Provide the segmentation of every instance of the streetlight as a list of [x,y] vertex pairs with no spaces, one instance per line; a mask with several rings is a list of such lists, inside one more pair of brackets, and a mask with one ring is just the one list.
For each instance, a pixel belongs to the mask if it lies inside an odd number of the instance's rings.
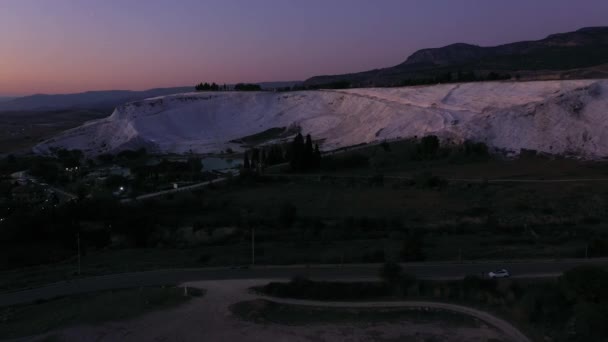
[[251,228],[251,265],[254,266],[255,264],[255,225],[251,225],[250,220],[250,212],[249,208],[244,210],[244,215],[248,228]]
[[255,264],[255,226],[250,227],[252,228],[252,266],[256,265]]
[[80,277],[81,271],[81,260],[80,243],[80,235],[78,231],[77,233],[77,244],[78,254],[77,258],[78,260],[78,274]]

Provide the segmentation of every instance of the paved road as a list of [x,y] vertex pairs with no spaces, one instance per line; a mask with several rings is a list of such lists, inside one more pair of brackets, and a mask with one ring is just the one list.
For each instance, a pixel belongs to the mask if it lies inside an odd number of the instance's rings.
[[[174,189],[165,190],[147,194],[141,195],[136,197],[135,200],[144,200],[156,197],[174,193],[194,190],[214,184],[220,183],[225,181],[229,178],[219,178],[212,180],[199,183],[187,186],[185,186]],[[128,198],[120,200],[123,203],[127,203],[132,201],[133,199]]]
[[30,182],[53,191],[58,194],[64,196],[69,200],[74,200],[79,197],[75,194],[71,193],[64,190],[48,184],[41,182],[37,178],[33,177],[24,171],[20,171],[12,174],[11,177],[19,179],[24,179]]
[[464,306],[446,303],[422,301],[402,301],[360,302],[334,302],[305,300],[289,299],[263,296],[273,302],[292,305],[323,307],[346,308],[429,308],[460,313],[477,318],[497,328],[510,338],[510,341],[525,342],[530,342],[531,340],[515,327],[511,324],[487,312]]
[[[493,178],[447,178],[446,180],[450,182],[479,183],[562,183],[571,183],[594,182],[608,182],[608,178],[581,178],[559,179],[531,179]],[[375,175],[344,175],[322,174],[296,174],[274,173],[268,173],[267,176],[279,178],[298,179],[313,179],[318,180],[319,178],[334,179],[372,179]],[[383,175],[383,179],[388,180],[414,180],[414,178],[410,176]]]
[[[380,264],[369,264],[365,265],[353,265],[281,266],[262,266],[246,269],[218,268],[167,270],[120,274],[87,278],[57,283],[42,287],[22,291],[0,294],[0,306],[12,305],[73,294],[110,289],[183,283],[189,281],[240,279],[289,279],[297,275],[309,277],[313,279],[328,280],[368,279],[377,277]],[[608,259],[593,259],[587,260],[539,261],[529,262],[505,263],[495,262],[460,264],[443,263],[431,264],[425,263],[403,264],[405,272],[412,274],[421,279],[457,279],[469,275],[480,275],[485,272],[502,268],[510,270],[514,277],[554,277],[559,275],[564,271],[582,264],[591,264],[608,267]]]

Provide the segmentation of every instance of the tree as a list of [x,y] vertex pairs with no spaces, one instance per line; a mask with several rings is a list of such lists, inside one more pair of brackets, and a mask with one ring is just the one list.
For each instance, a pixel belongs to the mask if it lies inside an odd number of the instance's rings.
[[194,157],[190,157],[187,161],[187,165],[189,170],[191,174],[191,179],[196,179],[196,176],[200,174],[203,168],[202,160],[199,158]]
[[279,216],[279,223],[285,227],[291,227],[295,221],[297,216],[297,211],[296,207],[292,204],[288,202],[284,202],[280,207]]
[[304,170],[305,169],[311,169],[313,164],[313,152],[314,152],[313,148],[312,139],[310,134],[306,134],[306,140],[304,148],[302,160]]
[[419,233],[410,231],[407,238],[403,242],[401,252],[400,251],[402,261],[420,261],[424,260],[424,254],[422,248],[422,238]]
[[247,170],[251,168],[249,159],[248,154],[249,153],[245,152],[244,157],[243,168]]
[[261,160],[260,159],[260,150],[255,148],[252,150],[251,163],[251,168],[257,168],[257,167]]
[[234,90],[237,91],[261,91],[261,86],[256,84],[249,84],[243,83],[239,83],[234,86]]
[[303,163],[304,143],[304,139],[301,133],[298,133],[294,139],[292,145],[291,158],[290,163],[292,170],[297,171],[301,171],[303,168]]
[[485,158],[489,157],[489,153],[488,148],[486,144],[482,142],[474,142],[467,140],[464,144],[465,151],[465,155],[474,157]]
[[398,263],[394,262],[386,262],[382,267],[379,274],[382,280],[389,284],[395,285],[400,281],[403,274],[402,267]]
[[438,137],[434,135],[430,135],[422,138],[419,145],[419,150],[421,157],[425,158],[430,157],[434,157],[437,153],[439,149],[440,145]]
[[55,183],[58,179],[60,175],[60,171],[56,164],[50,161],[46,160],[42,160],[36,159],[31,164],[30,172],[33,176],[41,179],[49,183]]
[[83,152],[79,150],[74,150],[58,149],[55,154],[61,163],[64,168],[70,168],[79,167],[81,164],[81,160],[83,157]]
[[315,144],[315,147],[313,155],[313,166],[315,169],[319,169],[321,165],[321,153],[318,144]]
[[277,144],[273,144],[275,145],[270,146],[266,154],[266,158],[265,163],[268,165],[273,165],[285,162],[285,159],[282,146]]
[[105,164],[109,164],[113,162],[114,160],[114,155],[105,153],[107,154],[101,154],[97,156],[97,158],[101,163]]
[[195,86],[195,90],[198,91],[218,91],[220,90],[220,86],[214,82],[210,84],[206,82],[204,83],[201,82]]

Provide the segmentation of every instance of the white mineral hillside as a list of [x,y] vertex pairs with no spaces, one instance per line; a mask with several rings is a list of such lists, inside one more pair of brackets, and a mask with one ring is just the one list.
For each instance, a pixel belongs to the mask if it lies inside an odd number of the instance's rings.
[[324,140],[321,148],[326,150],[379,140],[436,134],[443,139],[482,141],[495,148],[517,153],[523,148],[553,153],[596,158],[608,156],[608,80],[577,80],[573,81],[512,82],[492,82],[397,88],[380,88],[308,91],[282,93],[260,92],[226,92],[178,94],[129,103],[117,108],[111,116],[65,132],[35,147],[35,152],[44,153],[53,147],[80,149],[91,155],[141,147],[158,152],[218,152],[229,147],[238,151],[240,145],[234,141],[272,128],[285,127],[300,127],[303,132]]

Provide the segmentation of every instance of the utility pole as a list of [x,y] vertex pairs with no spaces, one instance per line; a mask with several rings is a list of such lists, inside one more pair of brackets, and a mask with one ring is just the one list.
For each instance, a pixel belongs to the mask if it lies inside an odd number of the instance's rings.
[[252,266],[256,265],[255,264],[255,228],[256,227],[252,226],[252,261]]
[[77,258],[78,262],[78,273],[77,273],[80,277],[81,271],[81,260],[80,243],[80,235],[78,231],[77,234],[77,246],[78,254]]

